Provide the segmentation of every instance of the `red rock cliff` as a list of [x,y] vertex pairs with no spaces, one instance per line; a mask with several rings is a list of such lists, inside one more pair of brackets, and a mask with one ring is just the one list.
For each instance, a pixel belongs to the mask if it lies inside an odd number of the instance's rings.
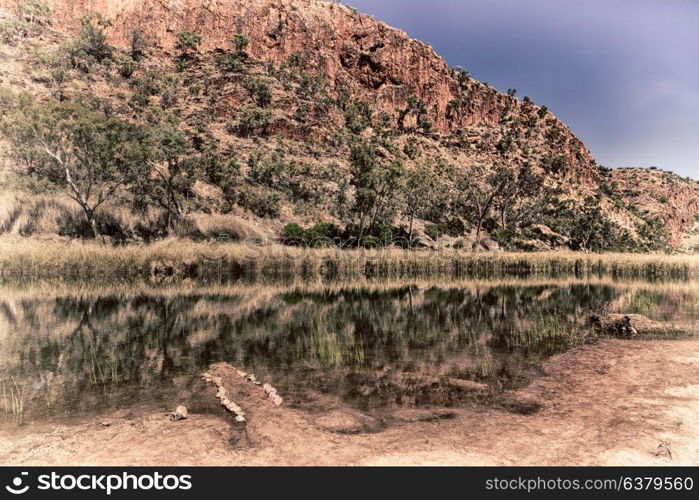
[[[246,35],[250,40],[249,51],[256,58],[277,63],[287,60],[295,52],[300,51],[309,55],[314,69],[325,73],[330,89],[345,88],[387,112],[394,114],[400,109],[405,108],[410,97],[415,96],[427,103],[428,117],[435,132],[453,133],[474,125],[497,125],[508,108],[525,117],[536,112],[537,108],[500,93],[493,88],[472,79],[460,84],[452,75],[449,66],[428,45],[410,38],[406,33],[339,4],[317,0],[47,0],[53,11],[52,22],[56,28],[73,29],[81,15],[90,12],[99,12],[114,22],[109,34],[113,44],[125,46],[132,30],[137,27],[159,47],[167,51],[171,50],[178,32],[189,30],[203,35],[202,49],[231,48],[231,35],[238,33]],[[596,178],[596,170],[590,167],[592,158],[582,142],[552,116],[548,115],[561,129],[563,137],[551,151],[565,156],[576,180]],[[458,114],[447,111],[450,102],[457,98],[466,103]],[[13,0],[0,0],[0,5],[9,5]]]

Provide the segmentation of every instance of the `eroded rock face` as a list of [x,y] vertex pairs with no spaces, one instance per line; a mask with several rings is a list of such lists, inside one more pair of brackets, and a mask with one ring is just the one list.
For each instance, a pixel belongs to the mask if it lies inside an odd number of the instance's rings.
[[[474,125],[497,125],[506,113],[520,115],[522,120],[534,119],[540,108],[500,93],[496,89],[472,79],[457,80],[444,60],[428,45],[410,38],[406,33],[342,5],[320,0],[156,0],[146,2],[134,0],[47,0],[53,11],[51,18],[55,28],[74,30],[81,15],[97,11],[114,22],[108,32],[111,43],[123,47],[128,45],[132,31],[138,28],[155,46],[172,53],[177,33],[187,30],[203,35],[202,50],[232,49],[231,37],[238,32],[251,40],[247,51],[256,58],[280,65],[297,52],[308,58],[309,70],[324,74],[331,93],[343,89],[396,117],[399,110],[406,108],[410,97],[417,97],[425,103],[432,130],[441,133],[455,133]],[[592,165],[592,158],[582,142],[573,135],[568,128],[549,113],[542,117],[553,121],[561,133],[551,151],[564,156],[570,167],[570,176],[576,180],[597,179],[597,171]],[[405,118],[405,126],[415,126],[417,119],[412,113]],[[13,0],[0,0],[0,5],[9,7]],[[458,112],[451,109],[458,100]]]
[[665,171],[634,168],[625,168],[612,171],[612,180],[617,183],[621,195],[628,200],[642,212],[661,219],[670,237],[670,244],[675,247],[679,247],[682,243],[683,236],[699,223],[699,182],[683,179],[674,174]]

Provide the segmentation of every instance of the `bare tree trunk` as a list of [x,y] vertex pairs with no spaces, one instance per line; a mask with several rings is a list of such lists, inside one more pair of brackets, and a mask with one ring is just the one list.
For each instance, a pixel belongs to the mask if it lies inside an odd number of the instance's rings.
[[90,228],[92,238],[98,238],[99,233],[94,214],[94,210],[90,208],[87,204],[80,204],[84,212],[85,216]]
[[360,218],[360,222],[359,233],[357,238],[357,242],[356,246],[358,249],[361,244],[364,232],[365,216],[364,212],[362,212],[362,214]]

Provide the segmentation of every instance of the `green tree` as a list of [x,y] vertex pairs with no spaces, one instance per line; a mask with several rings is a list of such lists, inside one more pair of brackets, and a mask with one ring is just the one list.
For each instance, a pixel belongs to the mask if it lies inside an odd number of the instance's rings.
[[354,187],[355,191],[354,212],[358,215],[359,221],[358,238],[357,245],[359,246],[363,237],[367,218],[374,206],[376,197],[374,187],[374,181],[375,171],[377,167],[377,161],[374,147],[369,144],[361,143],[352,147],[351,152],[351,176],[350,185]]
[[246,49],[249,43],[249,40],[245,35],[237,34],[232,37],[231,41],[234,47],[234,50],[224,55],[220,55],[215,59],[220,69],[227,72],[236,73],[243,71],[244,67],[244,63],[248,56]]
[[456,79],[460,86],[465,86],[468,82],[470,78],[469,72],[462,67],[458,66],[456,67],[450,68],[451,76]]
[[96,61],[100,63],[107,59],[111,59],[113,55],[114,49],[107,41],[107,37],[104,29],[112,25],[112,21],[107,19],[98,13],[92,13],[81,18],[80,40],[82,41],[83,50]]
[[191,193],[192,187],[200,175],[200,161],[196,158],[187,156],[188,146],[175,121],[165,121],[149,128],[145,139],[148,153],[147,162],[150,169],[150,173],[145,180],[136,187],[137,193],[146,198],[151,200],[164,209],[166,213],[168,230],[172,230],[176,222],[182,219],[185,214],[184,201]]
[[525,207],[540,194],[543,188],[543,176],[534,173],[530,165],[526,162],[517,170],[502,166],[497,167],[492,178],[494,184],[500,186],[494,200],[495,207],[499,215],[499,223],[502,229],[508,229],[510,220],[515,224],[520,223]]
[[31,159],[30,173],[47,181],[67,189],[67,195],[80,206],[95,238],[98,234],[95,213],[119,188],[144,177],[144,152],[137,129],[128,123],[115,118],[110,118],[81,104],[56,102],[43,106],[21,104],[16,111],[2,121],[3,133],[10,139],[14,155]]
[[200,157],[200,169],[208,182],[221,188],[225,200],[229,207],[236,203],[238,188],[242,182],[241,167],[235,159],[227,159],[214,151],[207,151]]
[[496,201],[513,181],[513,174],[505,167],[497,167],[491,171],[482,164],[476,164],[469,170],[468,175],[459,182],[458,189],[464,193],[461,204],[464,211],[474,223],[476,227],[476,239],[480,240],[484,222],[489,215]]
[[131,58],[135,61],[139,61],[143,59],[147,53],[148,47],[148,43],[139,29],[134,29],[131,33],[129,48],[130,46],[130,54]]
[[108,43],[105,28],[112,25],[111,21],[105,18],[100,13],[91,13],[84,16],[79,20],[81,24],[78,37],[63,46],[63,50],[73,68],[88,72],[95,63],[100,64],[113,58],[114,48]]
[[575,250],[594,251],[598,251],[606,249],[613,245],[614,231],[614,226],[603,215],[601,207],[597,198],[593,197],[589,197],[585,199],[583,206],[578,209],[571,221],[570,238],[571,236],[571,245]]
[[437,179],[434,170],[431,166],[424,164],[420,164],[407,173],[403,190],[404,190],[405,210],[409,219],[409,229],[408,236],[409,248],[412,248],[414,218],[418,216],[433,202],[437,183]]
[[395,195],[399,189],[403,173],[403,165],[399,162],[383,163],[378,161],[374,145],[367,143],[358,143],[351,148],[350,184],[355,188],[355,196],[354,211],[359,220],[357,242],[360,245],[367,229],[371,229],[381,224],[391,223],[393,210],[397,201]]

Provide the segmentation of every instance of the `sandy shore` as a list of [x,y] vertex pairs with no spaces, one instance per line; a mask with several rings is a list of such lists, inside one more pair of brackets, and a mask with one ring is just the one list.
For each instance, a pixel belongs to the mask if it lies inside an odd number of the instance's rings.
[[131,408],[98,418],[83,424],[14,437],[0,441],[0,464],[14,465],[372,465],[699,465],[699,340],[635,341],[611,340],[578,348],[550,358],[544,365],[545,375],[517,393],[517,397],[535,400],[544,408],[531,416],[490,409],[400,410],[382,422],[338,404],[336,409],[316,414],[273,404],[258,387],[237,377],[228,365],[215,365],[212,372],[222,377],[228,391],[247,412],[248,425],[236,424],[217,403],[213,387],[204,383],[192,389],[191,412],[188,419],[172,423],[163,413]]

